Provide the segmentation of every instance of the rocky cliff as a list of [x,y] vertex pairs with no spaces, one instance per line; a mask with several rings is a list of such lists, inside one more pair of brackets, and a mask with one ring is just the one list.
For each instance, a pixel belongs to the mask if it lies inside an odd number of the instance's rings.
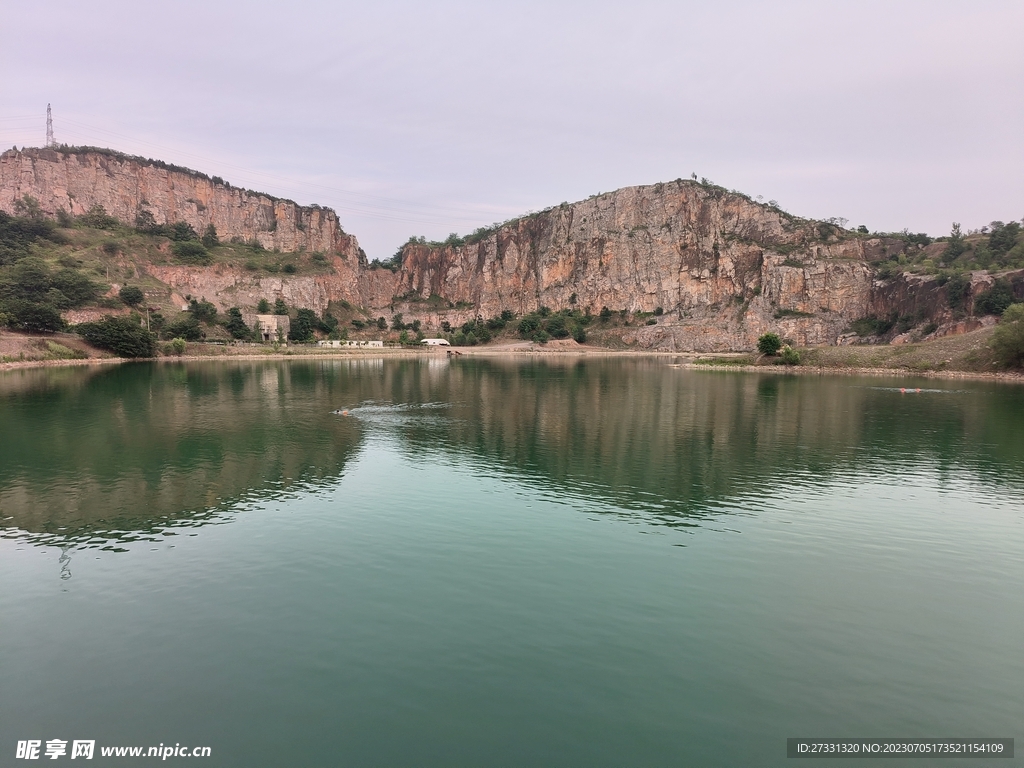
[[60,209],[77,216],[100,204],[109,215],[131,225],[140,212],[149,211],[157,224],[187,222],[200,234],[211,222],[222,239],[257,240],[264,248],[290,251],[309,250],[358,258],[361,253],[356,239],[344,232],[334,211],[316,206],[300,206],[293,202],[235,187],[221,180],[191,170],[105,150],[86,148],[6,150],[0,157],[0,209],[13,214],[15,202],[27,194],[37,199],[42,210],[53,217]]
[[[266,250],[323,252],[330,266],[329,275],[268,275],[226,263],[203,267],[151,263],[144,269],[178,294],[206,298],[223,310],[233,305],[251,309],[261,297],[324,311],[331,301],[344,301],[375,316],[402,313],[407,321],[419,318],[427,330],[509,310],[520,314],[541,308],[659,312],[654,324],[624,328],[622,340],[637,347],[682,351],[751,350],[758,336],[771,329],[801,345],[840,344],[851,321],[869,316],[912,318],[915,324],[948,323],[953,317],[940,280],[905,273],[881,281],[871,263],[923,248],[907,238],[860,235],[832,223],[802,219],[706,182],[682,181],[628,188],[553,208],[440,244],[411,240],[401,251],[395,270],[370,268],[354,237],[343,232],[335,212],[244,190],[197,172],[105,150],[60,149],[11,150],[0,155],[0,210],[11,212],[24,194],[37,198],[43,212],[54,215],[61,209],[77,215],[98,204],[123,222],[133,223],[140,211],[149,211],[157,223],[187,222],[199,233],[212,222],[223,240],[258,241]],[[978,294],[993,278],[976,274],[969,292]]]
[[[867,315],[874,307],[874,271],[867,262],[905,244],[857,236],[832,224],[799,219],[775,208],[706,183],[680,181],[628,188],[523,218],[464,241],[433,246],[412,242],[404,248],[394,290],[405,313],[416,315],[418,302],[438,296],[454,304],[471,305],[474,312],[488,317],[508,308],[520,314],[544,306],[556,309],[573,306],[596,313],[602,309],[651,312],[660,307],[664,313],[657,325],[640,327],[625,337],[643,347],[685,350],[749,349],[765,330],[778,330],[800,344],[834,344],[851,320]],[[385,296],[375,295],[374,303],[381,305]]]

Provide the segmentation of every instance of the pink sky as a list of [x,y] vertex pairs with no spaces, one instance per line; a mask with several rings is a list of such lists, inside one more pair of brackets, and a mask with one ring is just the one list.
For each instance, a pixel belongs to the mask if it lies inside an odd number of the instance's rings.
[[1019,2],[527,3],[151,2],[36,2],[6,6],[0,56],[0,147],[43,144],[47,101],[53,104],[57,141],[107,146],[196,168],[242,185],[334,208],[371,257],[387,257],[411,234],[437,238],[602,191],[696,174],[810,217],[842,217],[875,230],[909,229],[943,235],[955,219],[968,228],[1024,216],[1024,45],[1024,4]]

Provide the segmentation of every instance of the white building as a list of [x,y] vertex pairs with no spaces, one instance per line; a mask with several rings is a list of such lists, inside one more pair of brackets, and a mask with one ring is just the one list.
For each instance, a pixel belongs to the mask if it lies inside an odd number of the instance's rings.
[[426,338],[422,340],[422,344],[429,346],[451,346],[449,342],[445,339],[441,338]]
[[287,315],[257,314],[254,325],[263,341],[274,341],[280,339],[286,339],[290,328],[290,320]]
[[373,348],[383,348],[384,342],[380,340],[322,340],[318,342],[319,347],[337,348],[350,347]]

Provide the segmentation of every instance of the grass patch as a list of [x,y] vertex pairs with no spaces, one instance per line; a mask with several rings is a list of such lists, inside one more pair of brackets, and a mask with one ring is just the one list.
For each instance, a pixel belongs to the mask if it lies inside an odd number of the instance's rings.
[[83,359],[88,358],[86,354],[80,350],[70,348],[58,343],[46,340],[46,354],[44,359],[53,360],[62,360]]
[[801,350],[803,365],[837,369],[860,368],[894,369],[915,372],[943,371],[986,372],[1000,370],[993,352],[988,343],[994,329],[985,328],[965,334],[900,345],[815,347]]
[[694,359],[694,364],[699,365],[722,367],[735,367],[752,365],[755,361],[752,357],[744,355],[745,356],[725,357],[710,357],[706,358],[702,357]]

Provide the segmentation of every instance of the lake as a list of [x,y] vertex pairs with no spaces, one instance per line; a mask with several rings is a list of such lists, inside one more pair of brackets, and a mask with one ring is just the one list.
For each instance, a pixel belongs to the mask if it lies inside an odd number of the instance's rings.
[[[100,757],[102,746],[204,745],[210,766],[549,766],[784,765],[788,737],[1024,737],[1024,388],[994,383],[686,370],[666,358],[421,358],[175,363],[25,370],[0,374],[0,766],[13,765],[20,740],[96,740],[96,765],[152,764],[153,760]],[[914,765],[975,765],[975,761],[925,759]]]

